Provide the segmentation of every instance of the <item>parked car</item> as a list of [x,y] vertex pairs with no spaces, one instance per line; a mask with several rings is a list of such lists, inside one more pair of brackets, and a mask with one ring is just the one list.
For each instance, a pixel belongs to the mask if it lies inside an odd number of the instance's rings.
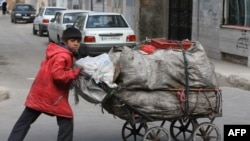
[[56,43],[60,43],[61,41],[62,34],[65,29],[70,26],[72,26],[76,18],[84,13],[88,12],[92,12],[91,11],[85,10],[62,10],[64,11],[60,11],[56,12],[55,16],[51,20],[50,24],[48,26],[48,37],[49,41],[56,42]]
[[33,22],[33,34],[36,35],[38,31],[40,37],[41,36],[42,36],[44,32],[47,32],[48,30],[48,24],[49,24],[51,19],[53,18],[57,11],[62,10],[66,10],[66,8],[62,7],[44,7],[40,9],[39,12]]
[[11,22],[13,23],[17,23],[17,21],[24,21],[29,23],[34,21],[32,20],[34,20],[36,15],[36,11],[34,7],[32,5],[23,3],[17,3],[13,8],[11,14]]
[[95,12],[90,12],[92,13],[86,13],[82,16],[78,17],[74,23],[73,26],[81,31],[83,38],[79,51],[79,54],[83,57],[88,56],[86,55],[93,56],[99,55],[101,54],[109,51],[112,47],[117,46],[123,46],[134,47],[136,44],[136,36],[133,29],[132,29],[123,15],[119,13],[96,12]]

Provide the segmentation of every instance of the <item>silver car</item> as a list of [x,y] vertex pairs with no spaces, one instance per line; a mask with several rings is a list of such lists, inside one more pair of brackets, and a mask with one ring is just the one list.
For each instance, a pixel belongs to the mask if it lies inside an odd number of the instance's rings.
[[115,46],[123,46],[134,47],[136,44],[136,36],[133,29],[130,26],[123,15],[119,13],[97,12],[93,12],[91,13],[86,13],[82,16],[78,17],[74,23],[73,27],[77,28],[78,29],[82,32],[83,39],[81,43],[81,46],[79,50],[79,54],[83,57],[88,56],[92,56],[99,55],[103,53],[109,52],[110,49]]
[[36,35],[38,31],[40,37],[41,36],[43,35],[43,33],[47,32],[47,27],[50,22],[51,19],[53,18],[57,11],[62,10],[66,10],[66,8],[60,7],[42,7],[39,11],[39,12],[33,22],[33,34]]

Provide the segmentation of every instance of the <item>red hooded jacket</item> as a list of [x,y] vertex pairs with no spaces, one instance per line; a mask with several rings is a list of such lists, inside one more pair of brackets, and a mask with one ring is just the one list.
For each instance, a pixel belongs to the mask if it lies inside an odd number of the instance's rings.
[[50,43],[46,51],[46,59],[42,61],[40,69],[32,85],[29,93],[26,100],[25,105],[26,106],[33,109],[52,115],[64,117],[69,118],[73,118],[73,113],[68,101],[69,90],[70,88],[70,84],[72,80],[77,78],[81,69],[72,69],[73,63],[73,54],[67,49],[53,43]]

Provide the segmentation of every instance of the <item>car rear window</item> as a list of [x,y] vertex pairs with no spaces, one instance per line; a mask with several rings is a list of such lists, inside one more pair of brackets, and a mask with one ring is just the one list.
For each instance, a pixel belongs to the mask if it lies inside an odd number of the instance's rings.
[[29,5],[17,5],[16,8],[16,10],[22,11],[26,11],[33,10],[33,7]]
[[62,8],[47,8],[45,12],[45,15],[55,15],[56,12],[60,10],[66,10]]
[[125,21],[121,15],[90,15],[88,18],[86,28],[124,28],[128,27],[128,25]]

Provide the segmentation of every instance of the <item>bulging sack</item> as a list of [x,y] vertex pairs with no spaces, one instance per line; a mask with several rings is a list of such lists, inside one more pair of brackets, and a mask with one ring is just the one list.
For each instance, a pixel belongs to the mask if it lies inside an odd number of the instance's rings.
[[[217,82],[213,64],[209,60],[207,56],[205,51],[202,46],[199,42],[195,42],[192,46],[184,52],[180,49],[176,50],[170,49],[161,49],[157,50],[152,54],[144,54],[137,50],[126,47],[121,51],[119,59],[119,65],[121,70],[118,78],[116,82],[119,85],[128,89],[142,89],[157,90],[161,89],[182,88],[187,86],[195,88],[213,88],[218,86]],[[185,79],[187,75],[189,83],[187,85]],[[109,56],[113,56],[114,53],[110,52]],[[185,67],[185,61],[187,61],[187,67]],[[183,54],[183,53],[185,53],[185,58]]]
[[82,98],[91,103],[97,104],[102,103],[107,94],[104,90],[97,85],[93,79],[88,79],[90,80],[85,79],[85,77],[80,75],[75,81],[75,86],[74,84],[75,92],[76,96],[80,95]]

